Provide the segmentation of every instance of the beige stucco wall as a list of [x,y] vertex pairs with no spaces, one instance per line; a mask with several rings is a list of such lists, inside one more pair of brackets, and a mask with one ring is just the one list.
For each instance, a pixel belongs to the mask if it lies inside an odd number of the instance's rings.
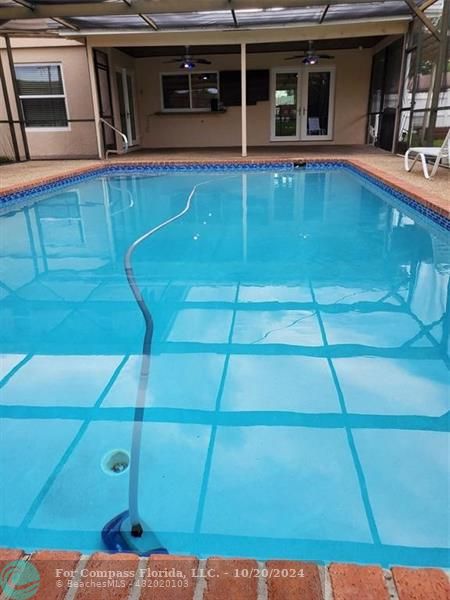
[[[239,146],[241,138],[241,116],[240,107],[229,107],[226,113],[212,114],[162,115],[154,114],[161,111],[160,86],[160,73],[178,70],[165,63],[166,59],[135,59],[135,65],[140,122],[139,127],[142,138],[142,146],[151,148],[223,146]],[[370,49],[362,50],[344,50],[332,52],[336,59],[323,61],[324,65],[336,65],[336,84],[333,140],[328,142],[319,141],[315,143],[340,144],[360,144],[365,142],[366,119],[372,54]],[[300,145],[311,142],[270,142],[271,114],[271,101],[247,107],[248,133],[248,144],[252,146],[296,144]],[[271,54],[248,54],[247,69],[260,69],[293,66],[284,60],[293,54],[275,53]],[[212,63],[206,70],[240,69],[240,55],[214,55],[209,57]]]
[[[126,67],[135,79],[135,100],[137,115],[138,145],[150,148],[227,146],[239,146],[241,141],[241,107],[229,107],[226,113],[173,115],[156,115],[161,111],[160,72],[177,71],[177,67],[166,64],[166,59],[134,59],[119,50],[103,48],[109,55],[115,125],[120,127],[115,71]],[[362,144],[365,140],[366,116],[372,53],[370,49],[358,50],[343,50],[332,52],[336,59],[323,61],[324,65],[336,65],[336,84],[333,140],[316,142],[328,144]],[[69,119],[92,119],[94,115],[86,48],[78,42],[65,40],[28,38],[13,40],[14,63],[41,62],[58,62],[62,65]],[[26,130],[32,158],[71,157],[92,157],[98,155],[94,123],[72,123],[68,131],[48,131]],[[247,107],[249,146],[301,145],[308,142],[270,142],[271,116],[271,101]],[[284,59],[292,54],[275,53],[271,54],[247,54],[247,69],[255,69],[284,67],[293,65]],[[207,70],[239,70],[241,57],[237,55],[215,55],[207,57],[213,62]],[[0,54],[7,73],[8,69],[6,53],[0,41]],[[11,82],[7,74],[7,82],[16,118]],[[7,135],[7,126],[3,125],[0,130],[3,140]],[[5,119],[4,109],[0,101],[0,118]]]
[[[86,48],[79,43],[62,40],[29,38],[21,40],[13,39],[13,58],[15,64],[28,63],[60,63],[62,67],[67,109],[69,119],[93,119],[93,104],[87,63]],[[27,135],[31,158],[40,158],[65,157],[69,158],[88,157],[93,157],[97,155],[97,149],[94,123],[71,123],[68,129],[63,131],[47,129],[48,130],[27,129]],[[6,50],[0,46],[0,55],[4,66],[6,79],[14,118],[18,118],[8,66]],[[5,110],[4,106],[0,109],[3,114],[0,119],[5,119]],[[4,137],[8,134],[4,125],[1,132]],[[18,127],[16,127],[19,140],[21,136]]]

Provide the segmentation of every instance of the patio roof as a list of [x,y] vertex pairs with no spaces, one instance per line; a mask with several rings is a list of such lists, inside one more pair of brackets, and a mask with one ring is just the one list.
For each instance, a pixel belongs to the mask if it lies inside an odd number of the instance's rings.
[[171,32],[195,30],[242,30],[291,26],[295,27],[355,22],[409,20],[415,13],[420,12],[432,5],[437,0],[388,0],[375,2],[368,0],[277,0],[148,0],[0,0],[0,30],[13,33],[34,32],[89,35],[101,32]]

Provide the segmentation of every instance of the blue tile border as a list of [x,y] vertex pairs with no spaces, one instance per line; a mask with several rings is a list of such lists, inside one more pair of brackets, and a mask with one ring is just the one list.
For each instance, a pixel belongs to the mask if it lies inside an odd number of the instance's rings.
[[346,161],[334,160],[330,161],[316,160],[287,160],[285,161],[232,162],[208,163],[191,162],[155,163],[138,163],[101,165],[77,174],[71,175],[32,187],[7,194],[0,195],[0,207],[26,200],[37,195],[95,177],[115,174],[150,173],[154,174],[167,173],[182,173],[198,171],[216,172],[237,171],[254,171],[281,170],[285,171],[296,170],[320,170],[341,169],[350,171],[358,175],[412,208],[419,213],[450,232],[450,219],[442,215],[403,192],[352,164]]
[[158,163],[150,164],[144,163],[116,164],[94,167],[85,172],[61,177],[52,181],[2,195],[0,191],[0,206],[19,200],[27,199],[32,196],[98,176],[120,173],[128,174],[133,173],[168,173],[172,172],[181,173],[196,171],[220,172],[233,170],[244,171],[281,170],[292,170],[294,166],[293,161],[269,161],[271,162],[245,163],[177,163]]

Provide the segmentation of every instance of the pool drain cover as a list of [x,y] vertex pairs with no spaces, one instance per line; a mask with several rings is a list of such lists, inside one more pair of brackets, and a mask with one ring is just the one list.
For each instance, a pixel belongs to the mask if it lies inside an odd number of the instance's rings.
[[102,460],[101,467],[104,472],[109,475],[118,475],[124,472],[128,469],[130,460],[128,452],[121,450],[114,450],[107,453]]

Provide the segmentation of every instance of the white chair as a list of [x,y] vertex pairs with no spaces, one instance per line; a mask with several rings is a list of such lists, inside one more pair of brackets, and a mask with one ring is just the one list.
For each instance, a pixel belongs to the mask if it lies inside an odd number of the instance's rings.
[[308,134],[311,135],[313,134],[318,135],[323,135],[326,133],[320,126],[320,121],[318,117],[309,117],[308,120]]
[[[429,179],[435,175],[436,173],[442,158],[446,157],[449,162],[450,150],[450,128],[441,147],[413,147],[409,148],[404,157],[404,166],[406,171],[411,171],[416,161],[420,158],[425,178]],[[429,175],[426,159],[427,156],[436,157],[430,174]],[[410,165],[409,160],[409,156],[412,151],[415,155]]]

